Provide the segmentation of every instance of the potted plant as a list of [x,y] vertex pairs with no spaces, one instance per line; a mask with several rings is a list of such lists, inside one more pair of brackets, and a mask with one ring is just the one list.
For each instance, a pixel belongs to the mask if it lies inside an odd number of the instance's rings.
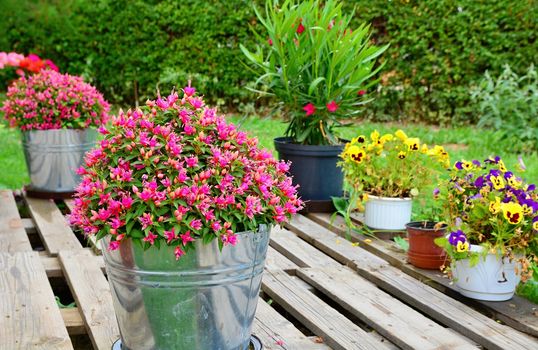
[[436,187],[432,192],[433,197],[423,197],[419,199],[419,204],[422,208],[420,216],[424,218],[406,224],[405,227],[407,232],[408,242],[407,257],[409,263],[419,268],[437,270],[446,265],[447,257],[445,251],[435,243],[435,239],[441,237],[445,236],[448,225],[446,224],[442,215],[442,199],[440,195],[440,188]]
[[31,183],[27,188],[27,194],[49,198],[57,198],[70,197],[80,180],[79,175],[74,171],[82,165],[85,152],[94,146],[97,133],[89,128],[101,126],[108,118],[109,105],[98,91],[79,77],[62,74],[50,69],[44,69],[33,75],[20,77],[8,89],[7,96],[1,109],[10,126],[19,128],[22,133],[23,148]]
[[195,88],[184,87],[181,99],[176,92],[167,97],[147,102],[143,108],[119,113],[108,130],[103,129],[104,138],[99,147],[88,153],[82,182],[77,191],[71,222],[81,227],[87,235],[94,235],[103,241],[105,261],[123,346],[138,349],[247,349],[256,308],[271,226],[288,220],[302,205],[290,178],[286,174],[290,164],[274,160],[269,151],[258,149],[256,140],[228,123],[212,109],[205,106],[203,99],[195,95]]
[[476,161],[456,161],[449,180],[446,184],[447,194],[446,202],[447,218],[450,218],[450,234],[446,237],[438,238],[435,242],[445,249],[451,260],[451,265],[448,269],[462,295],[475,299],[495,301],[507,300],[512,297],[520,279],[526,280],[533,273],[529,268],[533,252],[528,248],[536,245],[538,238],[538,195],[533,184],[526,184],[521,177],[508,170],[500,157],[492,157],[482,162]]
[[365,217],[364,221],[365,225],[373,229],[382,230],[404,230],[406,223],[410,222],[412,207],[412,197],[416,197],[425,187],[435,181],[442,167],[449,165],[449,156],[442,146],[436,146],[429,148],[417,138],[410,138],[400,129],[394,134],[381,135],[376,129],[368,138],[362,134],[346,144],[341,156],[341,161],[337,164],[343,169],[345,185],[350,194],[350,202],[349,211],[356,209],[361,199],[364,204]]
[[353,31],[350,27],[352,14],[343,14],[342,4],[337,1],[329,0],[324,3],[319,0],[279,2],[275,0],[266,0],[264,15],[256,9],[256,14],[265,31],[256,35],[263,44],[254,52],[240,46],[253,68],[254,72],[260,76],[256,83],[261,86],[260,93],[275,96],[289,122],[285,137],[275,138],[275,146],[280,158],[292,162],[290,170],[295,184],[300,184],[299,191],[302,198],[307,201],[310,209],[331,205],[331,197],[342,195],[342,175],[336,164],[344,144],[335,131],[360,112],[360,106],[370,101],[365,92],[376,82],[371,79],[380,69],[382,65],[375,66],[376,60],[388,47],[379,48],[371,44],[368,25],[363,25]]

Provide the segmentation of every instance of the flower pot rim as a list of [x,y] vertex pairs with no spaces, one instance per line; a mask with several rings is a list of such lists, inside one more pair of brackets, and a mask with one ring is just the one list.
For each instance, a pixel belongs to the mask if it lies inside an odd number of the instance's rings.
[[411,197],[406,197],[402,198],[398,197],[389,197],[377,196],[368,194],[368,199],[372,198],[378,200],[382,201],[386,201],[405,202],[411,201],[414,199]]
[[[425,222],[427,226],[430,226],[429,224],[434,224],[432,225],[431,226],[435,226],[435,225],[440,222],[434,221],[425,220],[423,221],[412,221],[408,223],[405,224],[406,229],[409,229],[421,231],[428,231],[439,232],[447,229],[448,228],[448,224],[444,223],[443,224],[440,228],[436,229],[435,228],[423,227]],[[414,224],[419,224],[420,226],[419,227],[411,226]]]
[[314,148],[325,149],[342,148],[345,144],[349,142],[349,140],[344,139],[340,139],[338,140],[342,143],[341,144],[335,145],[318,145],[320,144],[313,145],[307,144],[295,143],[291,137],[281,136],[273,139],[273,140],[275,144],[288,145],[292,145],[307,148]]

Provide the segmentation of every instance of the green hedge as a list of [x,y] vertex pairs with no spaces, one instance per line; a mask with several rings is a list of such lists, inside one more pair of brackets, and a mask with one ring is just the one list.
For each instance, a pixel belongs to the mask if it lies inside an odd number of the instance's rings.
[[[194,83],[213,103],[233,105],[254,100],[244,87],[254,78],[242,64],[243,59],[238,44],[252,47],[256,44],[248,26],[257,24],[250,0],[181,1],[131,0],[4,0],[0,2],[0,13],[11,13],[0,21],[0,51],[34,52],[56,61],[63,71],[88,76],[114,103],[133,104],[136,90],[140,102],[153,95],[158,83],[161,91],[168,91],[171,85],[193,79]],[[384,57],[387,61],[376,101],[368,107],[368,117],[379,120],[410,119],[439,123],[461,120],[474,121],[474,110],[469,98],[469,87],[481,78],[486,69],[496,76],[501,72],[503,64],[510,64],[518,74],[536,60],[538,4],[537,0],[408,0],[357,0],[344,2],[349,11],[356,6],[356,23],[367,21],[373,24],[374,40],[379,43],[392,43]]]

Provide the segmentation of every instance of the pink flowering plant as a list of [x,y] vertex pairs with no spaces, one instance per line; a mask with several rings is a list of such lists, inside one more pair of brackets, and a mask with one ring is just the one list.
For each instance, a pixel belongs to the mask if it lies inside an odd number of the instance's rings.
[[257,148],[257,139],[251,138],[217,114],[216,110],[206,106],[202,98],[196,96],[194,87],[184,87],[181,99],[176,92],[165,98],[150,101],[142,108],[118,113],[109,129],[101,128],[104,137],[100,146],[87,154],[85,166],[78,171],[84,178],[77,190],[74,210],[71,216],[71,222],[81,227],[86,235],[96,235],[97,239],[110,236],[109,250],[118,249],[123,242],[130,239],[147,247],[173,246],[176,260],[194,248],[194,240],[201,239],[205,244],[218,238],[220,246],[236,244],[238,232],[255,231],[262,225],[282,224],[303,207],[290,178],[286,174],[290,164],[275,160],[269,151]]
[[349,28],[353,14],[342,14],[342,4],[334,0],[329,0],[324,3],[320,0],[296,1],[288,1],[266,0],[264,15],[256,9],[256,14],[264,29],[264,33],[254,33],[262,44],[253,52],[241,45],[243,52],[259,77],[255,84],[262,87],[256,91],[265,94],[274,95],[283,105],[290,122],[285,134],[297,143],[313,145],[330,144],[340,144],[335,128],[343,125],[344,121],[360,112],[360,106],[370,101],[367,91],[377,82],[371,79],[381,69],[382,65],[376,66],[376,60],[388,47],[376,47],[370,43],[369,26],[364,24],[355,29]]
[[58,68],[51,60],[47,59],[43,60],[37,54],[30,54],[27,56],[14,52],[0,52],[0,88],[3,92],[8,84],[20,76],[25,76],[29,74],[37,73],[44,69],[49,69],[58,71]]
[[17,127],[23,130],[41,130],[66,128],[71,129],[79,129],[102,126],[108,119],[109,104],[93,86],[84,82],[82,78],[61,73],[48,69],[27,77],[23,76],[16,81],[8,88],[6,99],[1,109],[5,114],[5,118],[11,127]]

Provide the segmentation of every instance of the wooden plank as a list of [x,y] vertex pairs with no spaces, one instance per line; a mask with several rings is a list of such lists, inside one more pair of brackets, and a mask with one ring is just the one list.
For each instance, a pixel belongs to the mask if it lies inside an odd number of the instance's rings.
[[42,241],[50,255],[57,255],[60,250],[81,250],[82,246],[76,237],[62,214],[53,201],[37,199],[26,197],[26,201],[28,205],[31,215],[34,220]]
[[86,330],[84,322],[78,308],[74,307],[75,308],[61,308],[60,311],[69,335],[81,335],[86,334]]
[[[58,257],[40,256],[43,265],[45,269],[48,278],[55,277],[64,277],[64,273]],[[103,273],[106,273],[105,268],[104,259],[100,256],[94,256],[94,261],[91,263],[99,267]]]
[[331,268],[324,269],[316,268],[298,269],[297,275],[314,286],[379,333],[401,348],[406,349],[477,349],[477,347],[466,341],[463,337],[454,334],[448,329],[438,324],[379,289],[375,285],[360,277],[351,269],[345,267],[337,269]]
[[[530,301],[516,295],[511,300],[504,302],[491,302],[469,299],[464,297],[458,292],[456,287],[439,271],[426,270],[417,268],[407,263],[407,255],[391,241],[373,240],[369,243],[365,242],[366,237],[353,233],[351,236],[352,241],[361,242],[361,247],[382,258],[411,276],[412,276],[452,297],[471,305],[479,309],[493,318],[497,319],[518,330],[534,336],[538,338],[538,306]],[[329,215],[324,214],[313,214],[308,217],[342,236],[346,234],[345,224],[341,217],[337,217],[331,226]]]
[[54,296],[38,254],[34,252],[25,252],[7,253],[1,252],[0,257],[0,289],[1,293],[0,304],[0,329],[2,333],[0,340],[2,349],[73,349],[70,339],[55,300]]
[[283,272],[271,271],[265,271],[262,283],[262,288],[268,295],[289,312],[299,321],[317,335],[321,336],[325,341],[327,345],[335,349],[341,350],[362,349],[388,349],[385,345],[363,330],[337,311],[328,305],[319,298],[302,287],[293,280],[290,276]]
[[341,265],[333,259],[306,242],[293,233],[285,229],[275,227],[272,231],[270,245],[291,261],[301,267],[340,267]]
[[276,349],[280,350],[285,349],[289,350],[294,349],[300,350],[304,349],[321,350],[329,349],[328,345],[321,343],[315,343],[298,330],[293,324],[286,319],[270,306],[263,300],[263,299],[259,299],[255,319],[253,326],[253,333],[259,337],[263,344],[265,349],[269,350]]
[[[101,245],[97,240],[95,236],[88,236],[87,238],[87,242],[88,244],[97,255],[102,255]],[[74,207],[74,200],[72,199],[65,199],[64,202],[69,210],[71,213]]]
[[290,271],[294,270],[298,268],[298,266],[279,252],[270,246],[268,248],[265,266],[265,269],[279,270]]
[[289,225],[290,229],[342,263],[346,264],[354,269],[363,277],[369,280],[382,289],[425,313],[431,318],[454,329],[479,344],[492,349],[538,349],[538,340],[511,328],[500,324],[465,305],[436,290],[406,274],[392,266],[388,262],[361,248],[353,246],[351,242],[343,239],[321,225],[317,224],[303,216],[299,215]]
[[15,200],[11,191],[5,190],[0,190],[0,252],[32,251],[32,247],[28,238],[21,219],[18,210]]
[[81,250],[77,252],[69,251],[60,251],[59,256],[68,283],[78,307],[81,312],[88,334],[95,349],[110,349],[112,343],[119,338],[119,331],[114,312],[112,298],[108,283],[99,267],[94,264],[95,258],[89,253],[81,253],[85,250]]

